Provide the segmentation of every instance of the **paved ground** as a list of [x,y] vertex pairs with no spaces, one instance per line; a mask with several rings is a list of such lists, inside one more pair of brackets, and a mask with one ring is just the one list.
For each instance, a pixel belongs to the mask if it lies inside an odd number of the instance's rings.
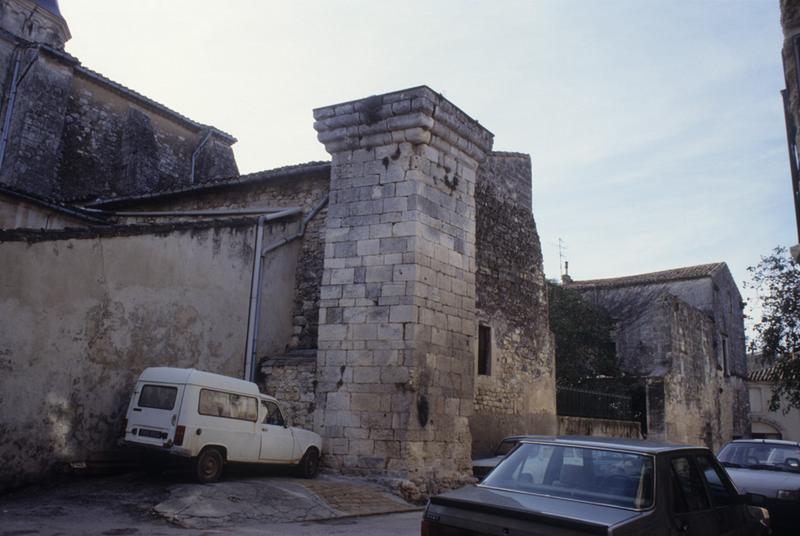
[[179,473],[152,478],[140,473],[100,477],[65,478],[49,484],[30,487],[0,496],[0,536],[35,534],[156,535],[191,534],[320,534],[419,534],[420,508],[403,501],[380,486],[362,480],[324,474],[312,481],[259,471],[254,475],[246,470],[228,476],[221,482],[209,485],[195,484]]

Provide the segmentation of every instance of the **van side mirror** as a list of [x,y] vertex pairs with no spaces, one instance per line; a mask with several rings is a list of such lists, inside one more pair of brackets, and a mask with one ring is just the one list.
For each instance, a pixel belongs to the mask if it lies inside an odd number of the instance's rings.
[[797,458],[792,457],[789,457],[785,458],[784,463],[793,469],[797,469],[800,468],[800,460]]

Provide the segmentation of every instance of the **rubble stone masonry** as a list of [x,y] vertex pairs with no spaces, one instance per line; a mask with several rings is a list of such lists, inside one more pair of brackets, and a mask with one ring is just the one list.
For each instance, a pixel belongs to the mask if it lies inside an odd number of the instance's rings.
[[406,480],[404,490],[408,496],[429,493],[462,480],[470,472],[470,420],[473,410],[473,366],[476,353],[475,278],[475,184],[477,167],[492,146],[492,134],[430,88],[420,87],[319,109],[314,112],[318,137],[332,156],[330,204],[327,217],[325,255],[320,304],[315,428],[324,436],[327,463],[346,472],[378,473]]
[[476,191],[477,235],[477,307],[479,323],[491,330],[490,366],[486,374],[479,374],[475,363],[475,411],[470,420],[473,455],[490,455],[504,436],[522,434],[557,434],[555,399],[555,362],[553,338],[549,328],[547,296],[543,271],[541,249],[531,207],[531,161],[527,154],[494,152],[479,167]]

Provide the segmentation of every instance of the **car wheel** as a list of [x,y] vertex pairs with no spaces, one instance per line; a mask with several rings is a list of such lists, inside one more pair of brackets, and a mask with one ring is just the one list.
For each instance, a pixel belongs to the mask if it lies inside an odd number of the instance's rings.
[[319,454],[316,448],[311,447],[307,450],[298,465],[299,474],[304,478],[313,478],[317,475],[319,468]]
[[201,452],[196,461],[196,476],[199,482],[204,483],[210,483],[218,481],[222,475],[224,462],[223,456],[218,449],[210,448]]

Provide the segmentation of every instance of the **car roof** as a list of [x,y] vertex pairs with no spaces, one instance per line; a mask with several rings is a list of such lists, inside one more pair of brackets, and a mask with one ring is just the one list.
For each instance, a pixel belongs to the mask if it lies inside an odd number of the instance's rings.
[[800,447],[800,442],[790,441],[786,440],[768,439],[742,439],[738,440],[733,440],[727,444],[763,444],[777,446],[793,446]]
[[554,443],[566,446],[587,447],[602,448],[644,453],[657,453],[691,449],[703,449],[708,451],[708,447],[646,440],[623,438],[613,438],[586,436],[557,436],[527,435],[525,436],[515,436],[519,441],[542,442]]

